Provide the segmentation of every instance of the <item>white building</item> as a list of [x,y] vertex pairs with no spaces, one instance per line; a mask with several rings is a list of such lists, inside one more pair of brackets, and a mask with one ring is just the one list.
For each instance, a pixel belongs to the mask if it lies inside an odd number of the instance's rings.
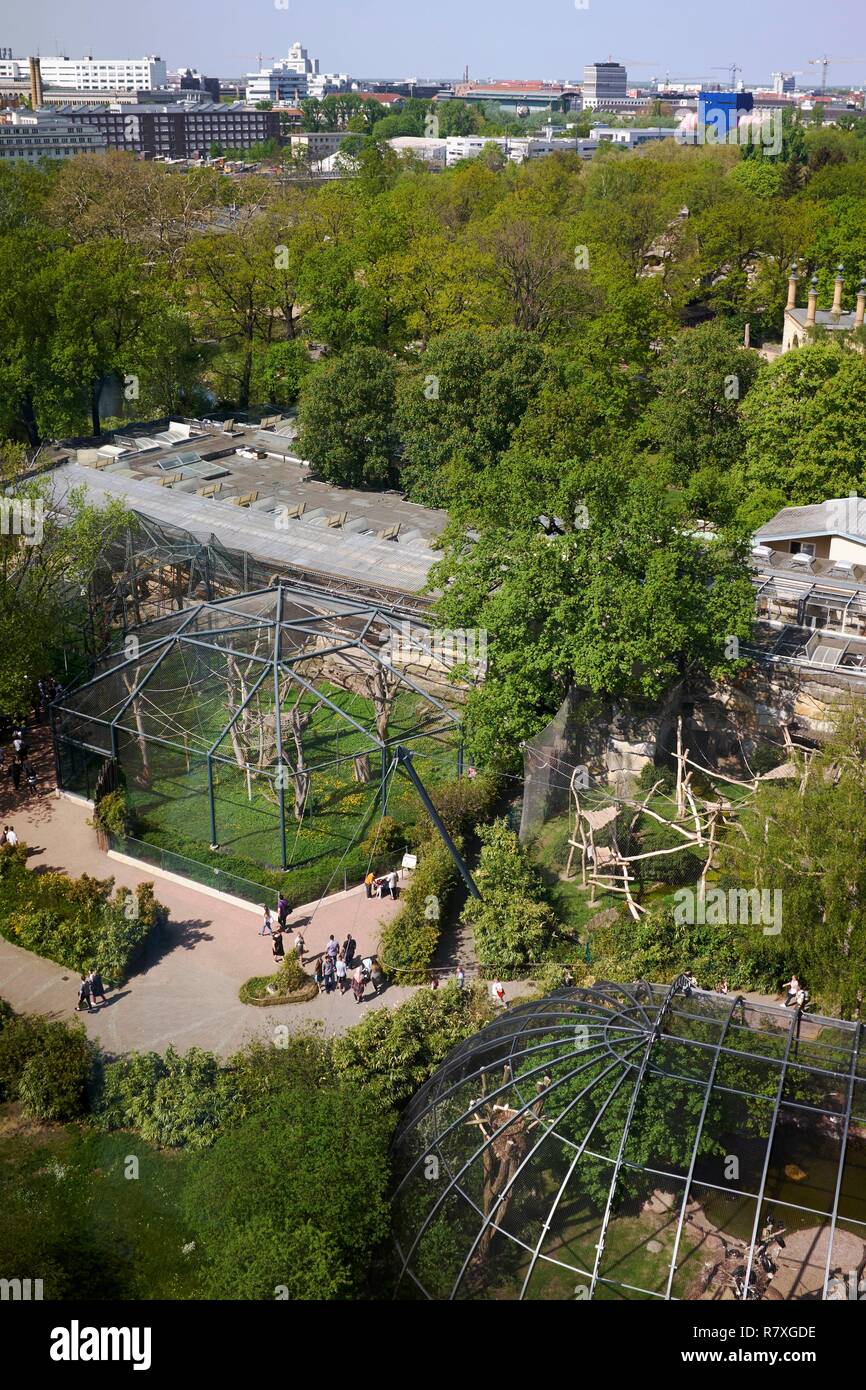
[[106,136],[94,127],[81,126],[61,116],[42,111],[36,112],[14,110],[0,115],[0,161],[21,161],[35,163],[42,159],[65,159],[80,154],[105,152],[108,146]]
[[[43,86],[67,87],[83,91],[151,90],[167,86],[167,69],[165,59],[150,55],[139,59],[70,59],[66,57],[40,57],[40,63]],[[29,77],[28,60],[11,60],[21,66],[21,77]],[[5,75],[0,66],[0,76]]]
[[629,101],[627,89],[627,72],[623,65],[614,62],[591,63],[585,66],[582,87],[583,109],[612,109]]
[[311,59],[307,50],[297,41],[291,47],[286,58],[279,60],[271,69],[262,69],[258,74],[247,74],[246,100],[253,103],[264,100],[293,105],[309,96],[323,96],[326,90],[345,90],[340,86],[329,86],[329,79],[344,80],[348,85],[348,78],[343,75],[319,75],[319,59]]

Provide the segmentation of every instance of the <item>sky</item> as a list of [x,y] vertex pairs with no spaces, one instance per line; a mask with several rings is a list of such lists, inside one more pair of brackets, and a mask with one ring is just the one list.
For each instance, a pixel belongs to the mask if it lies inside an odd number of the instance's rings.
[[821,75],[807,60],[821,56],[858,61],[830,63],[827,84],[866,84],[866,4],[861,0],[687,0],[439,0],[152,0],[131,4],[108,0],[31,0],[0,15],[0,47],[11,47],[16,58],[34,53],[113,58],[158,54],[170,67],[192,66],[209,75],[225,77],[256,69],[259,51],[267,64],[299,39],[324,71],[347,72],[352,76],[459,77],[468,63],[471,77],[579,79],[584,63],[612,58],[626,63],[632,82],[669,74],[673,80],[725,80],[724,69],[738,62],[747,85],[768,84],[772,71],[803,69],[802,86]]

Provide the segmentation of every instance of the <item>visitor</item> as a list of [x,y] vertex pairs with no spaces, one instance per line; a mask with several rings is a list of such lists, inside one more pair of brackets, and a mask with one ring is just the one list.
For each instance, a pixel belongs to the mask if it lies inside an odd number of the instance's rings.
[[724,978],[717,986],[716,992],[723,994],[727,994],[729,991],[729,984],[727,978]]
[[294,941],[294,947],[298,960],[299,964],[303,965],[305,949],[305,941],[301,930],[299,929]]
[[335,986],[335,965],[333,956],[326,954],[323,961],[322,966],[325,992],[328,993],[332,992]]
[[263,914],[263,923],[258,935],[262,936],[269,935],[273,936],[273,931],[270,910],[265,904],[262,908]]
[[377,890],[377,895],[381,898],[391,896],[390,876],[386,874],[375,881]]
[[492,1000],[501,1007],[506,1007],[505,991],[502,982],[497,979],[490,983],[490,992]]
[[24,771],[26,778],[27,786],[29,793],[35,793],[37,789],[37,784],[36,775],[32,765],[29,762],[24,765]]
[[7,828],[4,824],[0,833],[0,848],[7,843]]
[[357,1003],[362,1002],[364,996],[366,984],[366,974],[362,963],[359,964],[353,974],[352,985],[352,990]]
[[687,999],[693,990],[697,988],[697,982],[696,978],[691,970],[687,970],[684,975],[684,995]]
[[325,949],[326,950],[326,954],[333,964],[339,952],[339,946],[332,933],[331,935],[330,933],[328,942]]
[[82,975],[79,986],[77,1010],[80,1011],[86,1008],[88,1012],[92,1012],[91,993],[91,985],[88,977]]
[[786,1008],[794,1006],[797,1002],[797,998],[801,991],[800,983],[796,974],[792,974],[792,978],[781,987],[787,991],[787,996],[784,1002]]
[[278,899],[277,910],[277,916],[279,925],[281,929],[285,929],[287,922],[287,917],[292,911],[291,905],[281,891]]
[[13,740],[13,748],[17,759],[22,762],[25,760],[29,752],[29,748],[24,737],[23,731],[17,730]]
[[398,898],[399,891],[398,884],[398,875],[395,869],[388,876],[388,882],[391,895],[395,900]]
[[431,972],[430,985],[430,990],[438,990],[439,986],[439,981],[438,976],[435,972]]
[[103,982],[100,974],[96,968],[92,966],[89,976],[87,977],[90,987],[90,995],[92,1004],[99,998],[103,1004],[107,1004]]
[[378,996],[384,988],[384,976],[377,957],[372,957],[370,963],[370,979],[373,986],[375,995]]
[[318,958],[316,962],[314,974],[314,979],[319,989],[321,993],[324,986],[324,976],[322,959]]
[[10,770],[14,788],[17,792],[20,788],[22,769],[22,764],[16,757],[11,766]]
[[566,965],[564,969],[563,982],[563,986],[570,987],[574,985],[574,978],[572,970],[570,966]]
[[17,835],[12,826],[11,825],[6,828],[6,842],[9,846],[14,847],[19,843]]
[[279,963],[284,957],[284,948],[282,932],[279,927],[273,934],[273,940],[272,953],[275,961]]
[[343,945],[343,952],[347,967],[351,969],[357,944],[350,931]]
[[340,952],[335,963],[335,970],[341,996],[345,993],[347,982],[347,966],[344,953]]
[[373,894],[374,873],[370,869],[364,879],[365,894],[367,898],[371,898]]
[[457,988],[461,990],[464,986],[465,980],[465,973],[461,964],[458,963],[455,977]]

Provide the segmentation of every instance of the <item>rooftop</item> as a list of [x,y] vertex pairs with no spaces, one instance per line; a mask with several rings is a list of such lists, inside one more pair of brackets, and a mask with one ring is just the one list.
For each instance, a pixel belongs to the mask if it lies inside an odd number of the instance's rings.
[[226,548],[281,567],[414,593],[422,588],[436,556],[431,543],[445,527],[446,514],[404,500],[400,493],[335,487],[312,478],[310,468],[295,452],[296,424],[291,417],[269,417],[260,422],[241,425],[233,421],[172,421],[152,434],[118,431],[100,444],[68,449],[50,462],[58,502],[73,488],[83,487],[97,506],[118,497],[137,513],[183,528],[204,541],[214,535]]
[[829,499],[821,503],[783,508],[754,533],[755,541],[797,539],[808,536],[825,535],[843,536],[856,541],[866,542],[866,499],[850,496],[845,498]]

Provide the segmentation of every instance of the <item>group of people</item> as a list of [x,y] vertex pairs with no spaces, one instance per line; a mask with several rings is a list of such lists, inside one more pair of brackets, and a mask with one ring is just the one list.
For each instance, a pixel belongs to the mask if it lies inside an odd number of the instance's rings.
[[78,994],[77,1010],[94,1011],[94,1003],[98,998],[103,1004],[107,1003],[102,977],[94,966],[87,975],[81,977]]
[[384,977],[378,960],[375,956],[357,962],[353,969],[357,943],[350,931],[341,947],[332,933],[323,952],[316,960],[314,978],[321,992],[330,993],[338,990],[342,996],[350,986],[357,1003],[362,1001],[368,980],[373,983],[375,994],[379,993],[384,985]]
[[[36,774],[32,764],[29,759],[29,746],[23,729],[19,728],[13,731],[12,744],[12,757],[7,772],[16,793],[21,790],[22,784],[26,786],[28,792],[35,792],[37,788]],[[0,749],[0,769],[5,765],[5,754]]]
[[266,905],[262,905],[263,919],[259,932],[260,936],[272,936],[272,952],[274,959],[277,963],[284,959],[285,951],[283,940],[283,935],[286,929],[288,915],[294,910],[285,895],[281,892],[278,898],[276,912],[277,921],[275,926],[272,918],[270,908]]
[[[795,972],[789,981],[785,982],[782,986],[786,996],[784,1002],[786,1008],[796,1007],[801,1009],[805,1007],[809,1000],[809,992],[803,988]],[[699,988],[694,972],[687,970],[684,977],[684,993],[687,997],[695,989]],[[724,977],[715,987],[714,993],[728,994],[730,990],[728,978]]]
[[379,898],[390,897],[397,899],[399,895],[398,872],[393,870],[386,874],[378,877],[370,870],[365,877],[364,882],[366,898]]
[[19,841],[13,826],[9,825],[4,825],[0,834],[0,846],[7,845],[14,847],[18,845]]

